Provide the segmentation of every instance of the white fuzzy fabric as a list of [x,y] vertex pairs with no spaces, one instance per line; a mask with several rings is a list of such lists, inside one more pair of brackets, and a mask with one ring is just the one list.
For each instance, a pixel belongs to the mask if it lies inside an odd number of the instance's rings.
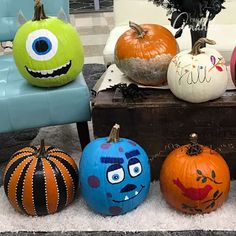
[[[11,231],[13,232],[18,231],[140,231],[195,230],[236,230],[236,181],[232,181],[228,200],[225,202],[223,206],[216,211],[209,214],[190,216],[179,213],[168,206],[163,198],[159,188],[159,182],[152,183],[149,194],[145,202],[136,209],[124,215],[113,217],[103,217],[89,210],[81,196],[73,203],[65,209],[58,213],[42,217],[29,217],[16,212],[9,203],[4,193],[3,187],[0,188],[0,232]],[[42,136],[45,138],[48,145],[55,145],[67,151],[78,161],[81,153],[79,150],[77,132],[74,125],[61,126],[41,129],[39,134],[33,142],[37,144]]]

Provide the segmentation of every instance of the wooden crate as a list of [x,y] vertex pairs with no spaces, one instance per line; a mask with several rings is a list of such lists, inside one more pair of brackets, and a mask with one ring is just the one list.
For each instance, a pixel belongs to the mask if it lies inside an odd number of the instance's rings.
[[189,143],[188,139],[189,133],[196,132],[199,136],[199,143],[210,146],[221,153],[229,165],[232,180],[236,178],[236,93],[232,91],[227,91],[222,98],[213,101],[200,104],[193,104],[181,101],[173,96],[169,90],[159,90],[145,89],[146,99],[134,102],[135,101],[124,99],[119,93],[109,90],[100,92],[93,101],[93,106],[92,115],[95,137],[107,136],[113,124],[117,123],[121,125],[120,136],[132,139],[141,145],[147,152],[151,161],[152,173],[152,179],[158,179],[161,166],[166,156],[175,146]]

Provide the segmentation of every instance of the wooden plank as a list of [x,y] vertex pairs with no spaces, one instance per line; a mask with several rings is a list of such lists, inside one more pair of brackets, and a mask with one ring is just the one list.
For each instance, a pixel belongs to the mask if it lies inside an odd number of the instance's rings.
[[222,153],[226,160],[230,166],[232,178],[236,178],[236,161],[233,160],[236,158],[236,94],[233,92],[226,92],[222,98],[210,102],[199,104],[192,104],[181,101],[174,97],[170,91],[159,91],[147,90],[147,99],[141,101],[135,102],[128,100],[114,102],[112,99],[114,92],[109,91],[101,92],[95,100],[92,113],[95,137],[108,136],[111,127],[115,123],[121,124],[121,136],[132,139],[139,143],[147,152],[150,158],[155,159],[156,167],[153,163],[153,178],[158,178],[160,167],[165,157],[173,146],[189,143],[188,138],[190,133],[195,132],[199,134],[199,143],[210,146]]

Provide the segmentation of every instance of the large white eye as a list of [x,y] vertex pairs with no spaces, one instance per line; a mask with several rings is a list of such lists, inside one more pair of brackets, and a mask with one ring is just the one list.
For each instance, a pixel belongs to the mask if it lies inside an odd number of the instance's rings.
[[49,60],[53,57],[54,57],[57,52],[58,46],[58,42],[57,38],[53,33],[48,30],[44,29],[40,29],[42,30],[37,30],[29,34],[27,39],[26,42],[26,49],[31,58],[40,61],[45,61]]
[[108,181],[112,184],[116,184],[122,182],[124,179],[124,171],[121,165],[117,164],[113,164],[115,165],[111,165],[107,170],[107,177]]
[[141,174],[142,170],[142,167],[140,161],[136,158],[131,158],[133,159],[129,160],[128,166],[130,175],[132,176],[130,177],[136,177]]

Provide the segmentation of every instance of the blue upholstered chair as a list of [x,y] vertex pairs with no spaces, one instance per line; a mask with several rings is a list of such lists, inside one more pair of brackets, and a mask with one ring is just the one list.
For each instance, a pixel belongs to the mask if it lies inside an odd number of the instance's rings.
[[[77,123],[78,132],[82,148],[90,141],[87,122],[90,118],[90,104],[89,100],[90,94],[82,73],[72,82],[64,86],[56,88],[40,88],[32,86],[24,79],[18,71],[14,62],[12,55],[2,55],[0,58],[0,133],[47,126],[71,123]],[[33,15],[34,4],[34,0],[0,0],[0,42],[12,41],[19,26],[17,22],[17,16],[20,9],[27,19],[32,19]],[[48,16],[56,16],[62,7],[68,16],[69,14],[69,0],[43,0],[45,11]]]

